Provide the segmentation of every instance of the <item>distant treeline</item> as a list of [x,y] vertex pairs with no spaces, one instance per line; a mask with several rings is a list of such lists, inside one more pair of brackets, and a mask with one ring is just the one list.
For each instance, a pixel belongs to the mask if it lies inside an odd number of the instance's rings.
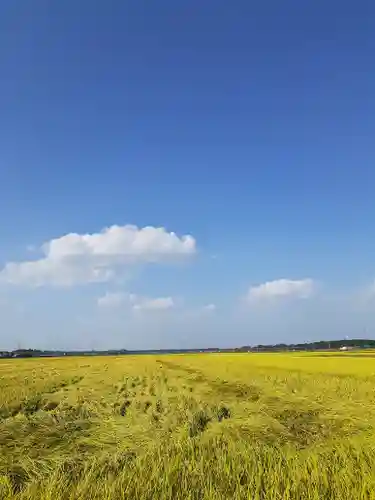
[[55,357],[70,356],[91,356],[139,354],[168,354],[213,352],[272,352],[295,351],[337,350],[341,348],[353,348],[362,349],[375,348],[375,340],[365,339],[341,339],[343,340],[320,341],[308,343],[286,344],[283,343],[271,345],[267,345],[245,346],[237,348],[217,348],[195,349],[173,349],[151,350],[125,350],[127,349],[98,351],[94,350],[88,351],[59,351],[31,349],[19,349],[11,351],[0,351],[0,357],[7,358]]
[[244,346],[235,350],[242,352],[252,351],[256,352],[265,351],[304,351],[327,350],[337,350],[341,348],[355,348],[362,349],[375,348],[375,340],[365,339],[343,339],[341,340],[337,340],[319,341],[308,343],[286,344],[282,343],[278,344],[270,345]]
[[93,351],[57,351],[49,350],[27,349],[19,349],[11,351],[0,351],[0,357],[14,358],[47,357],[73,356],[90,355],[117,355],[126,354],[129,352],[123,349],[121,350]]

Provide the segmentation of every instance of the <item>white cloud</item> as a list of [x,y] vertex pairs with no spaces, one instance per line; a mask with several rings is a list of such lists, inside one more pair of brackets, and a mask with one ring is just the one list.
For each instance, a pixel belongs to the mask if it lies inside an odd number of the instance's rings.
[[315,282],[311,279],[294,280],[286,279],[277,279],[279,280],[270,281],[250,288],[247,295],[247,299],[251,301],[273,298],[283,298],[288,297],[303,298],[307,298],[311,296],[315,289]]
[[214,312],[216,309],[216,305],[212,303],[211,303],[209,304],[208,304],[203,307],[203,311],[210,312]]
[[131,295],[130,298],[132,305],[133,310],[137,311],[150,310],[167,310],[172,309],[175,305],[175,300],[171,297],[166,297],[152,298],[142,297]]
[[108,292],[103,296],[98,298],[97,303],[100,308],[117,308],[121,306],[127,307],[133,309],[134,311],[151,310],[167,310],[176,306],[175,300],[171,297],[159,297],[153,298],[141,296],[133,294],[127,294],[120,292],[110,293],[112,292]]
[[99,307],[108,308],[117,307],[123,304],[127,301],[128,297],[124,294],[120,292],[114,293],[108,292],[103,296],[98,298],[97,303]]
[[8,262],[0,272],[0,281],[17,285],[41,286],[45,285],[66,286],[96,282],[106,282],[115,278],[116,274],[121,267],[142,263],[170,262],[180,258],[187,258],[196,252],[196,241],[190,234],[180,237],[173,232],[167,232],[165,228],[149,226],[142,228],[132,225],[119,226],[115,225],[104,229],[100,233],[86,234],[71,233],[49,241],[42,245],[41,250],[43,254],[42,259],[20,262]]

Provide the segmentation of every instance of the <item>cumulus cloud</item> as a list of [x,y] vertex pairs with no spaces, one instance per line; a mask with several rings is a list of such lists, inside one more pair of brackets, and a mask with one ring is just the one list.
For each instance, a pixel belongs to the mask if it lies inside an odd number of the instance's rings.
[[210,312],[214,312],[216,309],[216,305],[212,303],[208,304],[204,306],[203,307],[203,311]]
[[140,297],[135,295],[131,295],[130,299],[132,303],[132,309],[136,311],[149,310],[167,310],[172,309],[175,305],[175,300],[171,297],[164,297],[154,298]]
[[247,297],[248,301],[276,298],[294,297],[295,298],[308,298],[313,294],[315,287],[315,282],[311,279],[294,280],[288,279],[279,279],[272,281],[266,282],[256,286],[251,287],[248,292]]
[[18,285],[41,286],[45,285],[66,286],[96,282],[106,282],[112,280],[120,268],[137,264],[168,262],[193,255],[196,251],[196,240],[190,235],[178,236],[173,232],[167,232],[165,228],[149,226],[142,228],[132,225],[119,226],[115,225],[104,229],[100,233],[86,234],[71,233],[49,241],[42,245],[41,250],[43,257],[38,260],[19,262],[8,262],[0,272],[0,281]]
[[120,292],[108,292],[103,296],[98,298],[97,303],[100,308],[116,308],[123,306],[130,308],[135,311],[150,310],[167,310],[176,306],[175,300],[171,297],[159,297],[153,298],[141,296],[134,294],[127,294]]
[[104,296],[98,298],[97,303],[99,307],[108,308],[117,307],[123,304],[127,301],[127,296],[124,294],[120,292],[112,293],[111,292],[107,292]]

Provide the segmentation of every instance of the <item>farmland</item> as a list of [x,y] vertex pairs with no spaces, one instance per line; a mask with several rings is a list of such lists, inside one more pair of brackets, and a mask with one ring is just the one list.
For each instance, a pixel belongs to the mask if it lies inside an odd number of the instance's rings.
[[375,499],[375,353],[296,353],[285,354],[221,354],[63,358],[0,360],[0,499],[6,499],[200,499]]

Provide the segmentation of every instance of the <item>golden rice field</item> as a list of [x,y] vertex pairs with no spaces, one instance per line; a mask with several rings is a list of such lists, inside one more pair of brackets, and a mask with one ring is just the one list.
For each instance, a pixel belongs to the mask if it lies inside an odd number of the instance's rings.
[[65,499],[169,499],[173,500],[276,499],[375,499],[375,353],[278,354],[215,354],[68,358],[0,360],[0,499]]

